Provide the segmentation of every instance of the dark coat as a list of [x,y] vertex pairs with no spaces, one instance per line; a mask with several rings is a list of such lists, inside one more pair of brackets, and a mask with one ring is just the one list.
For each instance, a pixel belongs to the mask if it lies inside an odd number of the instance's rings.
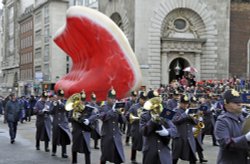
[[190,161],[190,155],[188,154],[192,153],[195,157],[196,150],[196,146],[195,139],[194,137],[192,128],[198,123],[198,121],[194,121],[190,116],[186,114],[184,110],[180,108],[176,108],[176,113],[172,120],[175,125],[176,125],[178,132],[178,137],[174,138],[173,141],[173,151],[173,159],[176,159],[181,158],[179,159]]
[[178,101],[172,98],[171,100],[170,98],[167,102],[167,109],[168,109],[172,110],[176,108],[178,104]]
[[5,109],[6,107],[6,118],[7,122],[18,122],[20,113],[21,111],[21,106],[18,101],[19,100],[14,101],[10,100],[7,103]]
[[[72,124],[72,134],[73,138],[72,151],[75,152],[89,154],[91,151],[90,146],[90,142],[91,132],[93,129],[92,125],[94,124],[97,118],[98,117],[94,111],[90,111],[90,113],[86,112],[83,112],[79,120],[74,120],[73,118],[71,122]],[[89,125],[86,125],[83,123],[84,119],[88,119],[90,123]]]
[[143,164],[161,163],[162,164],[172,164],[172,158],[168,144],[169,144],[170,138],[176,137],[177,133],[177,130],[174,124],[169,120],[164,120],[164,126],[169,132],[169,136],[164,137],[155,132],[156,130],[160,130],[161,125],[158,124],[152,121],[151,120],[151,116],[149,111],[145,111],[141,116],[140,123],[141,134],[142,133],[144,137],[143,150]]
[[64,103],[62,100],[60,104],[58,101],[53,101],[55,102],[51,103],[51,113],[53,116],[53,120],[52,127],[53,125],[52,132],[52,142],[58,145],[69,145],[71,142],[72,136],[69,127],[68,119],[67,116]]
[[101,132],[102,136],[101,137],[101,150],[102,154],[101,157],[101,161],[107,161],[115,163],[121,163],[125,161],[125,159],[122,141],[122,134],[118,125],[118,123],[123,123],[126,119],[116,112],[112,110],[112,107],[106,104],[101,108],[100,114],[100,118],[103,122]]
[[211,111],[211,105],[209,104],[202,104],[201,107],[204,106],[208,107],[207,108],[207,110],[205,111],[203,111],[204,116],[203,117],[203,121],[205,125],[205,127],[202,131],[202,133],[209,135],[212,135],[214,128],[215,120],[213,115],[213,111]]
[[[135,150],[141,151],[142,150],[143,142],[143,138],[141,133],[140,130],[139,120],[135,120],[131,125],[130,134],[131,132],[132,142],[132,149]],[[129,110],[129,114],[133,114],[131,115],[138,117],[138,110],[142,110],[142,106],[138,103],[134,104]]]
[[[49,113],[50,112],[45,112],[41,111],[45,108],[45,105],[47,105],[49,106],[48,102],[42,101],[40,100],[35,104],[34,109],[34,115],[35,113],[37,118],[36,121],[37,134],[36,138],[37,140],[44,141],[48,138],[50,142],[51,136],[51,123],[52,125],[51,119]],[[47,136],[47,137],[45,136],[46,134]]]
[[219,152],[217,160],[217,164],[239,164],[237,163],[245,164],[249,163],[247,160],[247,150],[249,150],[250,149],[249,144],[246,139],[245,135],[242,135],[242,126],[244,119],[242,116],[237,116],[233,113],[225,112],[223,115],[219,116],[216,122],[214,131],[216,139],[218,142],[220,146]]
[[[99,139],[101,138],[100,123],[98,119],[95,119],[93,123],[92,123],[91,138],[95,140]],[[94,113],[99,115],[100,106],[99,106],[95,103],[88,103],[89,105],[94,107],[96,108],[96,112],[95,110]]]

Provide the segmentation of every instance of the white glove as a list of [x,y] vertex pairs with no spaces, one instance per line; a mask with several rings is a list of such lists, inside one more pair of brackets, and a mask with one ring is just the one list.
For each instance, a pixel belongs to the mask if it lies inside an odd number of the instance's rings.
[[193,127],[192,130],[193,134],[196,130],[197,132],[197,128]]
[[199,117],[198,121],[199,120],[201,123],[203,121],[203,117]]
[[61,100],[58,100],[58,103],[61,105],[62,104]]
[[48,110],[46,107],[42,109],[42,112],[47,112]]
[[161,136],[168,136],[169,135],[169,131],[162,125],[161,124],[162,130],[157,130],[156,133],[157,133]]
[[89,125],[89,120],[88,119],[84,119],[83,123],[86,125]]
[[248,142],[249,140],[250,142],[250,130],[245,136]]

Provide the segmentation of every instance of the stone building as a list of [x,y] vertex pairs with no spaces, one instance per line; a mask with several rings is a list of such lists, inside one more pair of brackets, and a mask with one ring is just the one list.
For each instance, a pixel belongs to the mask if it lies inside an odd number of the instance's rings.
[[34,44],[34,31],[33,26],[34,28],[33,19],[33,3],[32,5],[26,8],[24,12],[20,17],[18,23],[19,21],[20,27],[20,47],[19,51],[20,55],[20,61],[19,65],[20,69],[20,74],[19,85],[18,85],[20,89],[19,90],[21,95],[28,95],[33,94],[33,90],[34,70],[34,57],[33,53],[34,49],[33,42]]
[[230,14],[230,1],[206,0],[208,1],[194,0],[161,0],[157,1],[147,0],[103,0],[99,2],[99,10],[107,15],[117,23],[124,32],[134,50],[139,62],[143,75],[143,85],[154,88],[168,84],[171,80],[182,77],[183,71],[184,67],[193,66],[199,71],[195,74],[197,80],[204,79],[221,79],[229,77],[229,36]]
[[240,78],[250,78],[250,25],[250,3],[246,3],[250,1],[246,0],[242,2],[238,0],[234,0],[231,4],[230,23],[230,54],[229,71],[231,76],[237,76]]

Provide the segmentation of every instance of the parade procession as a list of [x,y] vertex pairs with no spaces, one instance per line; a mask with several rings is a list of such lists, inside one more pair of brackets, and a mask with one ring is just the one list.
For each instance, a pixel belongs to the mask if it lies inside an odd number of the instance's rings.
[[[68,7],[65,16],[65,23],[49,37],[60,53],[65,53],[64,58],[71,61],[71,68],[61,76],[55,77],[56,81],[54,85],[46,84],[41,87],[35,86],[33,92],[21,92],[18,83],[16,89],[9,89],[6,96],[0,96],[0,163],[7,164],[17,163],[26,164],[68,163],[75,164],[106,164],[110,163],[119,164],[196,164],[200,163],[209,164],[250,164],[250,84],[249,75],[242,77],[227,75],[221,70],[205,71],[214,64],[223,67],[222,59],[213,59],[213,54],[204,59],[202,58],[210,52],[209,45],[213,45],[213,41],[218,39],[211,36],[204,40],[203,34],[205,27],[210,25],[210,16],[202,22],[197,14],[195,5],[202,14],[204,5],[200,5],[196,0],[192,0],[193,8],[183,0],[176,0],[177,4],[187,5],[188,10],[174,8],[177,12],[165,18],[162,22],[168,22],[166,27],[160,29],[164,34],[159,41],[163,48],[147,50],[152,54],[159,52],[163,53],[161,58],[152,55],[147,59],[152,65],[142,64],[141,60],[144,56],[144,47],[136,47],[136,42],[132,44],[125,27],[114,21],[119,17],[112,18],[99,11],[86,6],[76,5]],[[166,2],[159,5],[161,9],[152,11],[156,16],[172,7]],[[157,23],[149,31],[154,33],[148,34],[152,44],[155,43],[154,39],[157,35]],[[63,55],[55,53],[51,57],[56,65],[63,65],[62,61],[57,59],[57,55]],[[142,50],[139,57],[135,54],[135,50]],[[49,69],[48,65],[43,65],[43,69]],[[158,17],[152,17],[151,20],[156,21]],[[214,32],[219,35],[223,30]],[[115,0],[109,0],[110,3],[116,3]],[[38,84],[43,84],[44,80],[40,80]],[[8,5],[7,1],[3,1],[4,5]],[[174,48],[174,43],[180,45]],[[177,54],[178,58],[171,58]],[[30,87],[24,85],[25,90]],[[4,94],[0,88],[0,95]],[[197,27],[193,24],[198,21]],[[183,40],[182,36],[189,37]],[[167,62],[161,59],[172,60]],[[33,71],[40,70],[35,67]],[[142,38],[139,42],[145,42]],[[160,46],[151,45],[155,48]],[[200,52],[204,50],[204,55]],[[201,47],[205,45],[209,47]]]

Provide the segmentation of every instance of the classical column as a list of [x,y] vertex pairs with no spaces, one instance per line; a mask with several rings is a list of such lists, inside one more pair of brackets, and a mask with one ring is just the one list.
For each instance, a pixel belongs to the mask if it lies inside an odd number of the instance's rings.
[[195,53],[195,68],[197,69],[198,73],[196,73],[196,80],[198,81],[202,80],[200,79],[201,69],[200,57],[200,53]]
[[165,52],[163,52],[161,58],[161,78],[162,76],[161,80],[161,84],[165,85],[168,84],[169,80],[169,76],[168,78],[169,74],[168,67],[167,62],[168,64],[167,59],[167,53]]

